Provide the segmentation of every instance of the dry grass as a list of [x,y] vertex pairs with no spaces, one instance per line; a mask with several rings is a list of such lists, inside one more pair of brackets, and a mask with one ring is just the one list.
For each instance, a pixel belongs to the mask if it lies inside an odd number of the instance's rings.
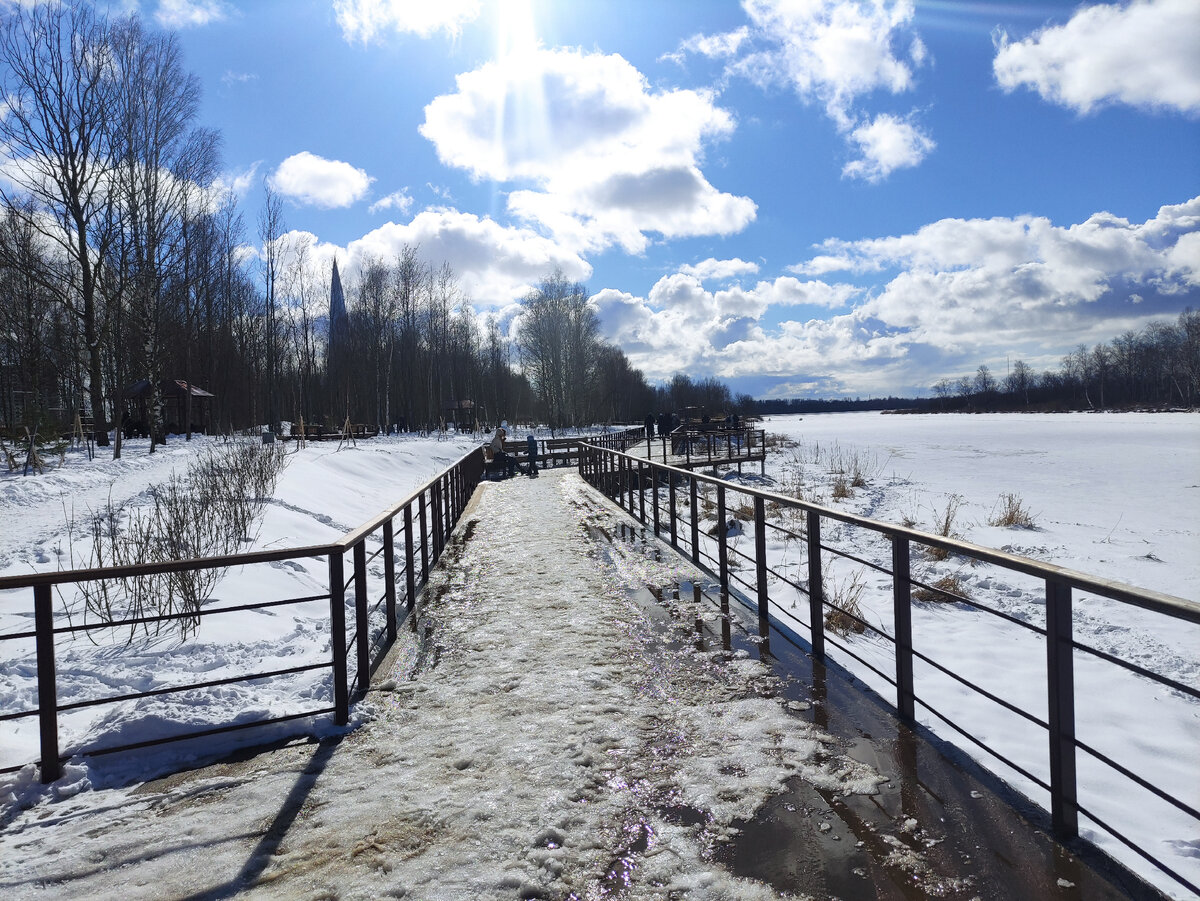
[[863,613],[860,604],[860,598],[866,586],[860,573],[855,573],[850,579],[835,585],[831,596],[827,592],[826,597],[831,607],[826,611],[824,619],[825,628],[837,635],[845,637],[851,633],[862,634],[866,627],[862,621]]
[[964,583],[957,575],[949,574],[941,577],[932,583],[929,588],[920,588],[911,595],[913,600],[923,602],[932,602],[953,603],[958,599],[949,595],[956,595],[960,597],[967,597]]
[[1002,493],[987,521],[989,525],[994,526],[1035,530],[1037,526],[1034,516],[1024,504],[1020,496],[1014,493]]
[[838,475],[834,480],[831,491],[831,495],[834,500],[840,500],[850,498],[852,495],[850,484],[844,476]]

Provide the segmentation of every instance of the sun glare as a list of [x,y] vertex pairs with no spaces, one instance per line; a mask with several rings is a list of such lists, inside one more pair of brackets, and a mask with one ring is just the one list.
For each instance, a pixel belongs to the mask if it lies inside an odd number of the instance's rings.
[[497,0],[496,24],[497,58],[516,57],[531,53],[537,49],[538,44],[532,0]]

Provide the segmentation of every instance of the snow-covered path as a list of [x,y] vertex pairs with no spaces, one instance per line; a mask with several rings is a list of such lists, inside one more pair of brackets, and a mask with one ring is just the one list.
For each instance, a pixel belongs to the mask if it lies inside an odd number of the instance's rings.
[[620,514],[597,504],[574,473],[550,474],[484,486],[428,589],[416,639],[407,635],[368,698],[368,723],[343,736],[295,746],[133,787],[87,792],[38,805],[6,824],[0,840],[0,888],[8,898],[44,897],[167,898],[204,896],[382,898],[655,897],[683,889],[691,898],[777,897],[774,891],[726,873],[707,853],[736,817],[748,817],[795,774],[830,792],[872,792],[880,776],[835,752],[822,732],[793,715],[770,687],[769,670],[744,654],[731,659],[670,641],[647,620],[628,592],[637,586],[675,584],[690,576],[679,562],[659,562],[639,553],[603,552],[586,530],[608,530]]

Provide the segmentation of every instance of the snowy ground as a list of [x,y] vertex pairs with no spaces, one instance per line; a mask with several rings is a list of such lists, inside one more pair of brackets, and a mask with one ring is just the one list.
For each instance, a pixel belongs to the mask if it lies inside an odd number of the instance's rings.
[[[877,519],[933,531],[953,495],[960,504],[951,532],[970,541],[1195,601],[1200,595],[1200,416],[1193,414],[926,416],[865,413],[768,418],[765,430],[790,438],[767,458],[767,485],[755,474],[742,480]],[[1200,803],[1200,702],[1134,675],[1076,653],[1077,736],[1195,807]],[[914,610],[914,645],[933,659],[1045,720],[1045,651],[1042,637],[958,604],[917,603]],[[1084,595],[1075,600],[1075,639],[1194,687],[1200,687],[1200,628]],[[1080,752],[1080,800],[1193,882],[1200,882],[1200,824]],[[916,695],[982,740],[1043,778],[1048,778],[1046,733],[917,661]],[[946,575],[957,576],[965,596],[1033,624],[1044,625],[1044,588],[1034,580],[960,559],[938,561],[915,555],[913,576],[928,583]],[[969,751],[1038,803],[1049,803],[1043,790],[970,745],[918,704],[918,720]],[[861,569],[863,618],[891,633],[890,578]],[[830,524],[822,540],[890,567],[890,547],[868,532]],[[1188,893],[1084,819],[1080,831],[1154,883],[1182,898]],[[768,531],[768,552],[773,567],[803,584],[807,578],[801,545]],[[1035,516],[1032,530],[988,525],[1004,493],[1015,493]],[[833,500],[836,462],[857,458],[869,472],[866,484],[844,500]],[[842,639],[883,672],[893,671],[891,645],[869,634]],[[860,568],[828,556],[826,589],[845,595]],[[776,582],[771,595],[783,602],[782,614],[807,624],[807,598]],[[887,698],[894,692],[882,679],[834,648],[833,656]],[[743,552],[752,553],[752,527],[735,541]],[[753,583],[753,570],[740,575]]]
[[[584,526],[614,532],[618,513],[596,501],[573,472],[485,486],[461,530],[474,533],[464,554],[454,546],[430,584],[419,633],[432,635],[433,646],[420,651],[408,634],[360,711],[367,723],[343,736],[130,788],[81,793],[19,813],[0,834],[0,887],[13,899],[63,896],[134,899],[191,896],[269,898],[580,898],[606,897],[775,898],[777,893],[713,864],[708,853],[737,817],[748,817],[792,776],[837,793],[871,793],[883,779],[872,769],[838,755],[823,732],[793,715],[772,688],[770,670],[754,659],[673,646],[630,598],[630,588],[687,580],[688,568],[675,558],[657,562],[637,552],[600,552]],[[666,813],[685,807],[700,814],[686,825]]]

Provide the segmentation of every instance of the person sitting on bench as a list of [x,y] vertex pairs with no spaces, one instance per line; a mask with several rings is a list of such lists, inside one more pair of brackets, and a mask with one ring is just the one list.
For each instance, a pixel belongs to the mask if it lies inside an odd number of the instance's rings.
[[515,458],[504,450],[504,442],[507,434],[504,426],[499,426],[496,430],[495,434],[491,442],[491,446],[493,453],[493,459],[504,466],[506,478],[515,475]]

